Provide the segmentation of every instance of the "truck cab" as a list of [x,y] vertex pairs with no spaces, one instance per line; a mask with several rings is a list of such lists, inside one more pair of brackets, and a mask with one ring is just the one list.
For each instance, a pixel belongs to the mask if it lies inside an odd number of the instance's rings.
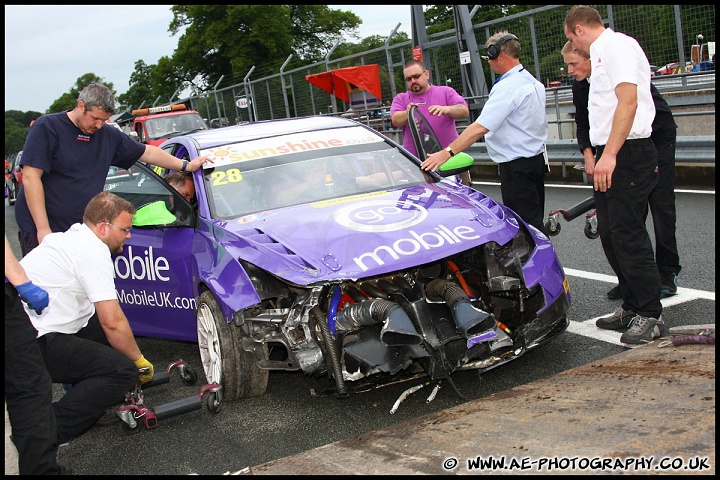
[[201,116],[197,111],[188,108],[183,104],[175,104],[134,110],[130,113],[134,115],[132,131],[137,135],[138,142],[158,146],[169,138],[179,135],[183,135],[200,130],[208,129],[207,125]]

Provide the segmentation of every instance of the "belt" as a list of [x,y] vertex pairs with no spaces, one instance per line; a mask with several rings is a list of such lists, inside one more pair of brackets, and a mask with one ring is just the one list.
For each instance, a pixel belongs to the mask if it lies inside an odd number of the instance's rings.
[[[647,137],[645,138],[626,139],[623,145],[627,144],[630,144],[646,142],[651,141],[651,137]],[[604,149],[606,145],[598,145],[594,148]]]
[[529,157],[519,157],[511,161],[517,160],[521,160],[524,159],[531,160],[541,158],[542,158],[544,162],[544,156],[543,152],[540,152],[539,154]]

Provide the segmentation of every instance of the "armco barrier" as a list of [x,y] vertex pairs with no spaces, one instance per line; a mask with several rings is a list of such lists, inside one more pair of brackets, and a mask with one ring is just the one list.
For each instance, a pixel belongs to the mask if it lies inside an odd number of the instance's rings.
[[[676,186],[715,187],[715,136],[677,137],[676,148]],[[583,159],[575,139],[569,140],[552,140],[547,143],[549,160],[551,164],[551,172],[548,177],[548,181],[584,182],[583,173],[573,168],[577,164],[582,163]],[[473,180],[477,181],[485,179],[499,180],[496,164],[490,159],[484,142],[477,142],[464,151],[475,159],[475,165],[471,171]]]

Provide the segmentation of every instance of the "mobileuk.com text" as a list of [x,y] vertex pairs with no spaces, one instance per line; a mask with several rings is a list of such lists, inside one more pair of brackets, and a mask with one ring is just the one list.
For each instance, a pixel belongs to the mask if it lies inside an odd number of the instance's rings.
[[[466,460],[465,465],[466,469],[473,472],[498,470],[519,472],[526,471],[552,472],[567,471],[597,471],[630,472],[638,473],[672,471],[703,472],[712,468],[708,457],[694,457],[687,459],[676,457],[631,457],[627,458],[581,457],[543,457],[535,459],[531,457],[523,457],[519,458],[502,456],[496,457],[492,456],[484,457],[480,456]],[[445,470],[454,470],[462,465],[456,457],[450,457],[445,460],[442,465]]]
[[171,297],[170,292],[164,292],[154,291],[148,292],[144,290],[136,291],[134,289],[129,292],[125,292],[125,290],[116,291],[120,303],[130,305],[135,305],[170,308],[185,309],[190,309],[195,310],[197,307],[197,302],[195,298]]

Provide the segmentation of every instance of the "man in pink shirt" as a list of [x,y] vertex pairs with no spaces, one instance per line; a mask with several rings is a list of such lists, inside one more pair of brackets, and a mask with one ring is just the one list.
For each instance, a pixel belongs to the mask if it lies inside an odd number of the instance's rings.
[[[408,85],[408,90],[397,95],[393,100],[390,111],[391,123],[397,128],[402,127],[403,146],[410,152],[417,156],[418,154],[412,140],[408,124],[408,112],[411,106],[416,106],[426,119],[435,133],[443,149],[458,137],[456,125],[456,120],[467,118],[469,114],[467,102],[450,86],[435,86],[429,82],[430,74],[423,62],[416,60],[410,60],[404,67],[405,79]],[[464,184],[470,185],[469,173],[464,173],[462,179]]]

